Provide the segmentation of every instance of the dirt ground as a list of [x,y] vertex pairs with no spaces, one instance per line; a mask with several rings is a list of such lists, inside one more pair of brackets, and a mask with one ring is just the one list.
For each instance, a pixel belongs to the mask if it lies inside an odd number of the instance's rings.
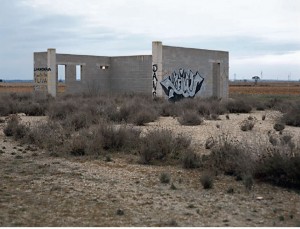
[[231,95],[238,94],[259,95],[268,95],[266,94],[273,95],[300,95],[300,83],[298,82],[292,81],[294,82],[259,82],[255,85],[254,82],[230,82],[229,85],[229,92]]
[[[203,189],[199,180],[201,174],[200,170],[187,170],[177,166],[147,166],[138,164],[136,157],[120,153],[112,155],[113,161],[107,162],[102,158],[97,159],[84,157],[53,157],[33,146],[23,145],[4,135],[2,129],[6,123],[0,123],[0,226],[140,226],[300,226],[300,195],[293,191],[263,183],[255,183],[252,191],[247,191],[242,182],[228,176],[218,175],[215,179],[213,188],[208,190]],[[205,121],[203,125],[190,127],[180,126],[177,121],[171,117],[161,119],[142,128],[145,132],[155,128],[168,128],[178,134],[183,134],[190,137],[193,145],[199,153],[209,153],[204,146],[206,138],[225,132],[240,139],[247,139],[252,142],[265,141],[266,133],[271,130],[275,119],[281,114],[270,110],[251,114],[257,121],[253,130],[249,132],[240,132],[239,124],[250,114],[230,114],[230,120],[226,120],[225,116],[221,116],[221,120],[215,121]],[[171,175],[171,184],[162,184],[158,177],[165,171]],[[299,139],[300,133],[300,128],[286,127],[285,131],[293,134],[294,138]],[[25,122],[35,122],[46,117],[25,117],[21,118]],[[262,114],[266,114],[266,121],[261,120]],[[228,193],[229,189],[233,189],[233,193]]]

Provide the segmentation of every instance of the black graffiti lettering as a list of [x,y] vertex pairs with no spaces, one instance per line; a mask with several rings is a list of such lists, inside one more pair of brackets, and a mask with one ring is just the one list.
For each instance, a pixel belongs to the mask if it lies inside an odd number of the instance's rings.
[[152,66],[153,76],[152,74],[153,80],[153,86],[152,93],[154,99],[156,97],[157,81],[158,81],[156,73],[158,69],[158,68],[157,64],[153,64]]
[[51,68],[34,68],[34,71],[51,71]]
[[158,67],[157,64],[153,64],[152,68],[153,72],[157,72]]
[[188,97],[193,98],[200,90],[204,80],[204,78],[197,72],[194,74],[190,69],[189,72],[188,72],[181,68],[180,67],[179,72],[180,73],[173,72],[172,75],[168,76],[163,80],[160,83],[164,91],[168,96],[170,100],[177,100],[182,98],[186,98]]
[[47,82],[47,78],[45,77],[36,77],[35,79],[35,83],[40,84],[46,84]]

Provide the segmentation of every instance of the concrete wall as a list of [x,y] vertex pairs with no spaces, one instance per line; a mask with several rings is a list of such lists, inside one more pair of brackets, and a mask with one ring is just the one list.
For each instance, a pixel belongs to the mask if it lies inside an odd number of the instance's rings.
[[[66,92],[70,93],[81,92],[85,91],[91,93],[105,92],[109,91],[109,86],[110,64],[110,58],[108,57],[99,56],[77,55],[61,54],[57,54],[57,65],[65,65],[66,75],[65,73]],[[81,80],[76,79],[76,66],[81,66]],[[109,69],[101,69],[100,66],[107,66]]]
[[[165,97],[169,97],[168,93],[172,94],[176,94],[176,88],[178,93],[182,92],[182,85],[186,84],[184,89],[187,89],[183,97],[192,97],[196,96],[205,97],[209,97],[214,96],[220,98],[228,98],[228,72],[229,64],[228,60],[229,56],[228,52],[208,50],[176,47],[162,46],[162,81],[166,87],[168,84],[170,92],[163,93]],[[198,83],[198,89],[192,91],[193,83]],[[160,86],[164,89],[164,87],[161,82]],[[166,79],[170,77],[170,80]]]
[[[65,71],[66,92],[70,93],[83,92],[93,93],[110,92],[114,93],[127,92],[149,93],[149,95],[163,97],[171,99],[180,99],[184,97],[193,97],[198,96],[205,97],[209,97],[213,96],[226,99],[228,96],[228,84],[229,52],[198,49],[165,46],[160,42],[152,42],[152,55],[132,56],[112,57],[81,55],[57,54],[49,62],[49,52],[44,52],[34,53],[34,69],[50,67],[54,70],[50,75],[56,74],[56,77],[51,77],[57,81],[57,68],[52,66],[65,65]],[[43,79],[45,72],[41,71],[35,71],[34,79]],[[76,66],[81,66],[81,80],[76,79]],[[42,88],[46,85],[36,84],[38,88]],[[55,92],[53,88],[50,94]],[[104,70],[101,66],[105,66]]]
[[135,56],[115,57],[111,57],[111,68],[109,80],[110,80],[110,88],[111,92],[129,92],[148,93],[151,95],[152,86],[151,85],[152,78],[151,75],[151,71],[152,55],[144,55],[142,56]]
[[35,53],[34,54],[34,90],[38,92],[47,93],[48,78],[48,74],[47,57],[47,52],[37,52]]

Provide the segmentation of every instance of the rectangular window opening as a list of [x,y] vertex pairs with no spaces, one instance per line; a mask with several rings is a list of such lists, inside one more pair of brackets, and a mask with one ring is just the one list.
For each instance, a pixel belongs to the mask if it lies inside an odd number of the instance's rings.
[[57,70],[58,78],[58,82],[61,83],[65,83],[66,70],[66,66],[64,65],[58,65],[58,69],[57,67],[58,71]]
[[105,65],[101,65],[100,68],[102,70],[106,70],[110,67],[106,65]]
[[81,76],[82,66],[80,65],[76,65],[76,79],[77,81],[81,81]]

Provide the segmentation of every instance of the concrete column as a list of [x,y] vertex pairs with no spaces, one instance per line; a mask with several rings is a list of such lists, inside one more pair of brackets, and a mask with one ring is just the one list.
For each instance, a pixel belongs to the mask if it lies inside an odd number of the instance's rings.
[[160,83],[162,80],[163,74],[162,76],[163,71],[162,66],[162,42],[158,41],[153,41],[152,44],[152,79],[153,85],[152,93],[153,97],[162,97],[163,95],[162,87],[161,87]]
[[48,93],[54,97],[56,97],[57,93],[57,73],[56,56],[56,50],[54,49],[48,49],[47,54],[47,67],[51,69],[51,71],[48,71],[48,81],[47,85],[48,89]]

